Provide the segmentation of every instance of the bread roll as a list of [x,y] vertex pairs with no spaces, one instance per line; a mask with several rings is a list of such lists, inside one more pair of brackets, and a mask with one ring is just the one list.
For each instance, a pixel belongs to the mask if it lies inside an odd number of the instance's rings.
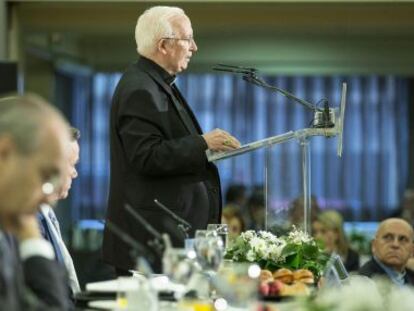
[[273,281],[273,276],[271,272],[271,271],[264,269],[262,270],[261,270],[259,278],[261,282],[264,282]]
[[287,284],[291,284],[294,280],[293,272],[291,270],[284,268],[280,268],[282,269],[279,269],[273,273],[273,277],[275,280],[279,280],[284,283]]
[[310,270],[306,269],[300,269],[293,272],[294,280],[296,282],[301,282],[309,285],[314,283],[314,276],[312,272]]

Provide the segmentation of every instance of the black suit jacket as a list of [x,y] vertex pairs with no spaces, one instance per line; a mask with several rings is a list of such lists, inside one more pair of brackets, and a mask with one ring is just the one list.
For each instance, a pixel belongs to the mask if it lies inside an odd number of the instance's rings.
[[346,260],[344,263],[344,265],[348,272],[357,271],[359,270],[359,266],[360,262],[359,254],[352,249],[349,248],[348,250],[348,254],[347,255]]
[[[381,266],[372,258],[372,259],[367,262],[359,269],[358,274],[366,276],[370,278],[377,276],[382,277],[384,277],[388,278],[388,276],[385,270],[383,270]],[[414,272],[410,270],[406,269],[405,282],[405,284],[413,286],[414,284]]]
[[[120,80],[113,96],[110,119],[110,185],[107,215],[107,219],[119,226],[138,241],[146,244],[153,237],[125,211],[124,204],[128,203],[159,231],[169,233],[175,246],[183,245],[182,236],[171,217],[157,207],[152,200],[156,198],[192,225],[192,235],[196,229],[205,229],[208,223],[218,223],[221,217],[221,196],[218,172],[214,164],[208,162],[205,153],[207,146],[201,135],[202,131],[190,108],[180,94],[173,90],[168,82],[172,81],[172,77],[158,65],[142,56],[138,62],[130,66]],[[130,247],[105,227],[103,247],[104,260],[117,268],[126,269],[134,268],[135,264],[130,255]],[[160,261],[155,262],[155,270],[160,270]]]
[[33,256],[27,259],[23,262],[20,261],[16,244],[12,245],[2,245],[0,251],[7,251],[7,254],[0,254],[0,309],[10,311],[30,311],[73,310],[73,303],[69,302],[64,269],[53,260],[38,256]]

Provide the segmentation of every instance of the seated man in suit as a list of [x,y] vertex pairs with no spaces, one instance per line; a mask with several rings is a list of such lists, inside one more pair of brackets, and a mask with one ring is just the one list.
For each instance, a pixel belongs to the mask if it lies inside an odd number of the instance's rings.
[[73,179],[77,177],[76,165],[79,159],[79,148],[78,139],[80,138],[80,134],[79,130],[75,128],[71,128],[71,139],[66,149],[66,166],[63,175],[61,187],[49,197],[51,204],[42,204],[38,213],[38,218],[42,236],[52,244],[56,259],[60,264],[66,268],[69,280],[70,295],[72,300],[76,293],[80,292],[80,287],[73,261],[71,256],[65,245],[61,235],[59,223],[53,210],[53,208],[58,200],[67,198]]
[[[67,124],[59,113],[52,107],[39,98],[32,96],[0,98],[0,303],[1,309],[10,311],[21,310],[68,310],[70,306],[67,296],[67,290],[64,270],[54,260],[54,254],[51,245],[41,237],[35,214],[38,206],[43,203],[54,188],[58,188],[64,166],[64,147],[69,139],[69,130]],[[17,239],[16,249],[13,244],[12,233]]]
[[387,277],[394,283],[398,285],[414,285],[414,273],[406,268],[407,261],[412,256],[414,248],[413,244],[414,234],[413,229],[409,223],[402,219],[396,218],[390,218],[382,222],[381,221],[371,247],[373,258],[362,266],[358,273],[369,277],[380,276]]

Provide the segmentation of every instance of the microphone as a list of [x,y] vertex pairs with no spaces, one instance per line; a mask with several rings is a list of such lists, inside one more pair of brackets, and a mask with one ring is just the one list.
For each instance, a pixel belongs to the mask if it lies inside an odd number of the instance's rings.
[[254,68],[244,67],[240,66],[236,66],[221,64],[219,64],[212,68],[213,70],[230,72],[233,73],[243,74],[243,80],[258,86],[265,88],[269,90],[275,91],[280,93],[289,99],[301,104],[314,112],[319,111],[323,111],[318,108],[313,104],[301,99],[286,91],[275,86],[270,85],[260,78],[256,74],[258,70]]
[[189,237],[188,232],[192,227],[187,221],[180,217],[175,213],[171,210],[169,209],[163,204],[156,199],[154,199],[154,203],[158,206],[168,214],[175,220],[179,223],[178,224],[177,227],[181,230],[183,234],[185,239]]
[[138,221],[150,234],[154,236],[154,239],[148,242],[149,245],[155,249],[158,253],[162,254],[164,250],[165,245],[163,245],[163,239],[165,239],[166,238],[160,233],[147,221],[136,211],[128,204],[126,203],[124,207],[128,213],[132,215],[134,219]]
[[213,67],[213,70],[218,71],[229,72],[233,73],[246,74],[253,74],[257,72],[257,69],[249,67],[237,66],[222,64],[218,64]]
[[243,80],[247,82],[255,85],[260,86],[261,86],[262,88],[263,84],[259,82],[259,80],[255,77],[254,77],[251,75],[245,75],[241,78],[243,78]]
[[154,262],[154,257],[145,246],[138,242],[112,222],[107,219],[105,223],[107,228],[125,243],[132,247],[131,256],[134,257],[138,257],[138,269],[141,270],[145,274],[151,274],[152,270],[150,266],[145,258],[143,258],[142,254],[146,254],[145,255],[149,262]]

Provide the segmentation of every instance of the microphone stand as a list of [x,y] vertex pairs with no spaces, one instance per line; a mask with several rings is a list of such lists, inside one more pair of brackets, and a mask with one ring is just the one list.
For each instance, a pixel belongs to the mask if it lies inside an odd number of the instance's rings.
[[302,105],[314,112],[314,118],[312,127],[317,128],[331,128],[335,126],[334,118],[335,114],[333,109],[329,107],[328,103],[325,99],[325,104],[324,109],[319,108],[307,101],[299,98],[288,92],[282,89],[275,86],[270,85],[261,78],[256,75],[257,69],[248,67],[236,66],[221,64],[219,64],[212,68],[213,70],[234,73],[243,75],[243,80],[250,83],[267,89],[273,91],[280,93],[286,97]]
[[[131,257],[136,258],[137,262],[137,270],[142,272],[146,276],[150,276],[153,272],[151,267],[149,263],[154,261],[154,257],[148,250],[145,246],[138,242],[112,222],[106,219],[106,227],[119,238],[128,245],[132,247],[131,253]],[[147,259],[142,256],[142,254],[146,254]]]
[[154,239],[149,241],[148,244],[150,246],[159,254],[162,255],[164,251],[165,246],[163,242],[164,238],[162,234],[161,234],[136,211],[128,204],[125,204],[125,208],[128,213],[132,215],[134,219],[138,221],[150,234],[154,236]]
[[183,234],[184,238],[185,239],[189,238],[189,236],[188,232],[191,228],[192,226],[187,221],[180,217],[178,215],[168,208],[163,204],[156,199],[154,199],[154,203],[168,214],[175,220],[178,222],[177,226]]

